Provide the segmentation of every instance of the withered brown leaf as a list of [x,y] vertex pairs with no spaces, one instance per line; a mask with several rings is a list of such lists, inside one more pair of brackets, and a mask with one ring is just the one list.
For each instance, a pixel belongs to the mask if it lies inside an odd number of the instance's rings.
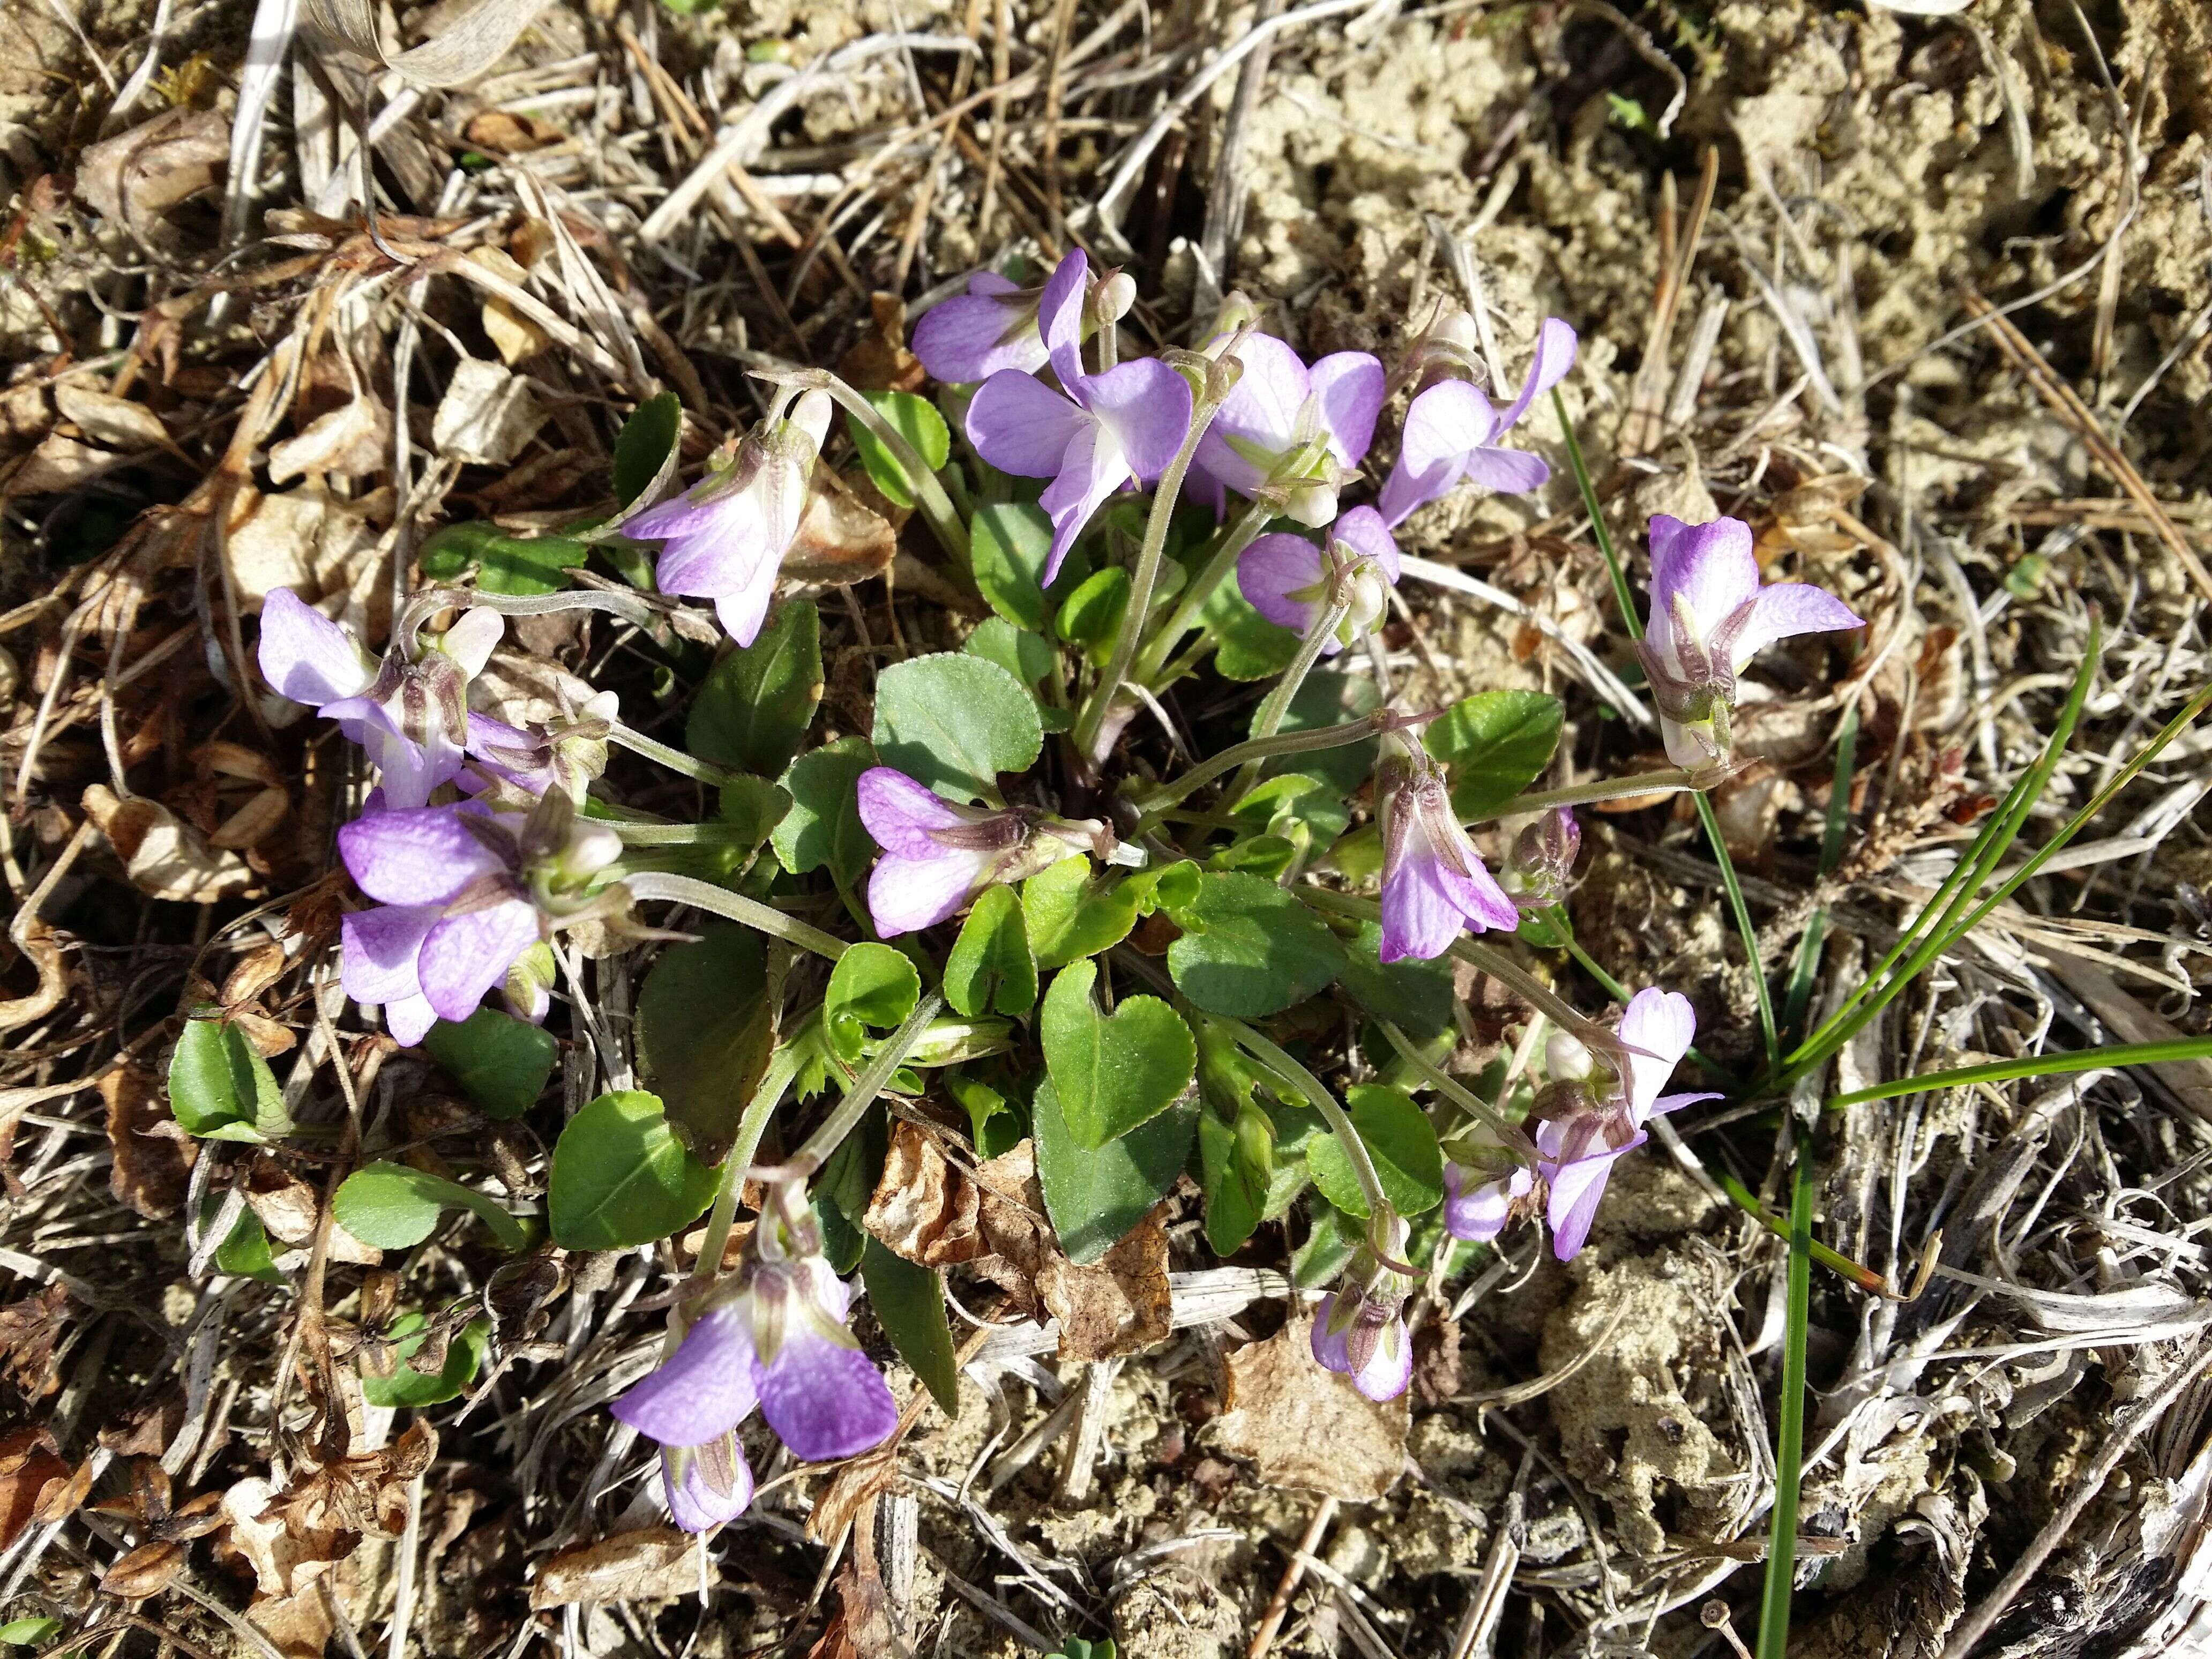
[[[627,1531],[559,1552],[546,1561],[531,1590],[531,1607],[536,1611],[574,1605],[631,1601],[665,1601],[696,1592],[701,1582],[699,1547],[692,1535],[670,1526]],[[709,1588],[720,1577],[710,1557],[705,1570]]]
[[1389,1492],[1403,1469],[1411,1409],[1406,1395],[1384,1403],[1368,1401],[1346,1377],[1315,1364],[1310,1350],[1310,1322],[1301,1316],[1273,1338],[1247,1346],[1230,1355],[1224,1412],[1208,1431],[1216,1449],[1253,1462],[1261,1480],[1272,1486],[1332,1495],[1348,1501],[1372,1501]]

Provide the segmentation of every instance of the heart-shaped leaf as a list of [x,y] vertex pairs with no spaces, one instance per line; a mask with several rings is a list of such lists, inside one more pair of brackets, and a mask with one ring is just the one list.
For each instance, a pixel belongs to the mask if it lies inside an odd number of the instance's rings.
[[1048,971],[1084,957],[1095,956],[1122,940],[1134,926],[1144,890],[1116,872],[1094,872],[1088,856],[1079,854],[1063,860],[1030,878],[1023,884],[1022,906],[1029,940],[1040,969]]
[[[911,392],[884,390],[863,391],[861,394],[908,443],[933,471],[945,467],[950,456],[950,433],[944,417],[928,400]],[[865,425],[848,413],[847,422],[857,452],[870,480],[889,501],[900,507],[913,507],[915,499],[906,465]]]
[[613,488],[623,517],[645,507],[675,471],[683,422],[681,403],[676,392],[667,391],[644,400],[626,421],[617,437],[612,457]]
[[477,570],[477,586],[488,592],[520,595],[538,595],[562,590],[568,585],[566,571],[586,563],[592,549],[585,542],[568,537],[518,538],[503,532],[491,524],[472,522],[445,526],[423,542],[416,557],[423,574],[439,580],[453,580],[473,567]]
[[[1407,1218],[1421,1213],[1443,1201],[1443,1157],[1435,1130],[1418,1104],[1403,1091],[1382,1085],[1355,1085],[1346,1096],[1350,1115],[1375,1167],[1385,1195],[1395,1210]],[[1370,1209],[1341,1144],[1333,1135],[1317,1139],[1307,1147],[1306,1160],[1316,1186],[1336,1209],[1364,1219]]]
[[963,800],[998,799],[998,775],[1026,771],[1042,748],[1042,729],[1035,699],[1016,678],[997,665],[974,655],[946,653],[911,659],[884,669],[877,679],[873,741],[880,762],[934,789]]
[[962,647],[965,653],[983,658],[1006,670],[1026,687],[1036,688],[1058,665],[1058,654],[1050,641],[1040,635],[1019,629],[1000,617],[992,617],[981,623]]
[[1139,1224],[1174,1184],[1187,1162],[1200,1108],[1195,1101],[1172,1108],[1096,1151],[1082,1148],[1068,1126],[1049,1077],[1039,1082],[1033,1097],[1032,1117],[1037,1171],[1049,1216],[1064,1250],[1078,1266],[1094,1262]]
[[1050,627],[1051,613],[1041,581],[1053,539],[1052,525],[1044,510],[1033,503],[1000,503],[981,508],[971,525],[971,562],[978,590],[1000,617],[1019,628],[1041,635]]
[[872,1308],[898,1353],[948,1416],[957,1414],[957,1360],[945,1308],[945,1294],[939,1273],[900,1258],[872,1236],[866,1237],[860,1267]]
[[335,1219],[358,1240],[382,1249],[410,1249],[431,1235],[444,1208],[466,1207],[481,1218],[505,1249],[520,1250],[528,1243],[523,1224],[487,1195],[438,1176],[398,1163],[380,1160],[355,1171],[341,1183],[331,1201]]
[[477,1318],[452,1337],[442,1367],[435,1372],[417,1371],[409,1362],[428,1336],[428,1321],[421,1312],[410,1312],[395,1320],[386,1334],[392,1345],[385,1352],[392,1368],[388,1375],[378,1375],[364,1364],[361,1371],[362,1394],[369,1405],[386,1407],[424,1407],[457,1399],[473,1382],[483,1363],[489,1335],[490,1320]]
[[785,604],[750,645],[732,651],[714,666],[693,702],[686,724],[686,748],[702,760],[769,777],[781,774],[797,750],[820,702],[823,683],[818,611],[810,600]]
[[1193,1004],[1209,1012],[1240,1018],[1258,1018],[1281,1012],[1324,989],[1345,967],[1344,950],[1325,922],[1287,890],[1253,874],[1214,872],[1203,876],[1194,902],[1176,913],[1175,919],[1185,932],[1169,946],[1168,962],[1177,988]]
[[878,850],[859,816],[856,787],[859,776],[877,763],[873,749],[865,738],[848,736],[810,751],[794,761],[781,780],[792,804],[772,831],[770,842],[783,868],[795,876],[826,866],[838,886],[848,887],[866,872]]
[[996,886],[986,890],[971,910],[947,962],[943,983],[947,1002],[963,1017],[973,1018],[993,1013],[1019,1017],[1036,1005],[1039,971],[1027,938],[1021,901],[1011,887]]
[[489,1118],[502,1120],[517,1118],[538,1100],[559,1059],[558,1042],[539,1027],[486,1006],[459,1024],[441,1020],[434,1024],[421,1046]]
[[618,1091],[600,1096],[572,1117],[554,1147],[549,1195],[550,1219],[555,1241],[568,1250],[603,1250],[631,1248],[667,1237],[702,1214],[716,1193],[719,1176],[685,1148],[666,1121],[661,1100],[647,1091]]
[[858,1059],[866,1040],[866,1028],[888,1030],[897,1026],[913,1012],[921,992],[919,973],[912,960],[890,945],[870,942],[854,945],[842,953],[832,970],[823,1006],[823,1028],[834,1052],[848,1063]]
[[1474,822],[1489,817],[1535,781],[1548,764],[1562,730],[1564,706],[1557,697],[1527,690],[1491,690],[1460,701],[1429,726],[1425,739],[1427,750],[1449,770],[1453,807],[1463,821]]
[[1055,623],[1059,637],[1078,647],[1093,667],[1103,667],[1109,659],[1131,594],[1131,579],[1127,571],[1115,566],[1097,572],[1079,585],[1060,607]]
[[775,1037],[775,1009],[769,994],[763,935],[733,923],[714,922],[698,927],[699,939],[665,949],[647,974],[637,997],[633,1025],[640,1075],[660,1097],[670,1124],[702,1161],[718,1164],[735,1134],[738,1120],[767,1067]]
[[283,1092],[268,1065],[241,1030],[212,1015],[190,1018],[172,1055],[168,1074],[169,1099],[173,1117],[190,1134],[204,1139],[264,1143],[289,1133],[294,1126],[283,1105]]
[[1101,1013],[1091,997],[1098,970],[1096,962],[1084,959],[1060,970],[1043,1000],[1039,1029],[1046,1064],[1069,1130],[1079,1146],[1092,1150],[1151,1120],[1176,1102],[1193,1079],[1196,1045],[1189,1029],[1169,1005],[1151,996],[1127,997],[1110,1016]]
[[1409,957],[1385,966],[1379,962],[1380,927],[1373,922],[1364,922],[1346,951],[1340,986],[1364,1011],[1376,1018],[1394,1022],[1419,1039],[1455,1029],[1456,995],[1449,957],[1425,961]]

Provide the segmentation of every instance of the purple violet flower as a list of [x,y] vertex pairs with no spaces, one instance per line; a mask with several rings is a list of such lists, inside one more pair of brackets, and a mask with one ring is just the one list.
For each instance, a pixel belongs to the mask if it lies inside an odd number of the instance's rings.
[[1522,911],[1542,910],[1563,902],[1581,842],[1580,829],[1571,808],[1561,805],[1540,815],[1517,833],[1499,877],[1501,888]]
[[1022,809],[982,809],[953,804],[895,769],[878,766],[862,773],[857,783],[858,809],[864,825],[884,852],[871,876],[867,898],[878,936],[887,939],[934,925],[965,908],[985,887],[1016,882],[1076,853],[1110,854],[1111,836],[1095,821],[1041,820],[1036,813]]
[[1328,529],[1326,552],[1303,536],[1284,532],[1261,536],[1238,556],[1237,580],[1244,597],[1267,620],[1304,635],[1340,596],[1350,603],[1343,621],[1321,649],[1330,656],[1363,637],[1382,620],[1401,573],[1400,550],[1376,509],[1364,506],[1346,511]]
[[1337,516],[1337,489],[1355,475],[1371,443],[1376,422],[1385,398],[1385,374],[1378,359],[1366,352],[1342,352],[1324,356],[1308,368],[1291,347],[1273,337],[1252,332],[1236,349],[1242,374],[1200,441],[1193,464],[1192,495],[1223,508],[1224,488],[1252,500],[1271,486],[1284,492],[1281,512],[1313,528],[1326,526]]
[[572,799],[552,791],[529,816],[490,812],[474,804],[384,811],[355,820],[338,830],[339,851],[356,883],[377,906],[345,915],[342,922],[342,984],[356,1002],[381,1006],[392,1036],[406,1046],[420,1042],[436,1018],[463,1021],[553,927],[577,919],[590,908],[585,891],[621,851],[611,830],[576,819]]
[[665,541],[656,567],[655,581],[662,592],[713,599],[723,627],[740,647],[751,645],[766,617],[781,560],[798,532],[805,511],[813,465],[828,430],[831,405],[826,392],[786,389],[765,418],[738,441],[733,459],[681,495],[635,516],[622,527],[627,537]]
[[1578,339],[1571,325],[1556,318],[1547,319],[1540,331],[1528,378],[1518,397],[1501,414],[1480,390],[1465,380],[1443,379],[1419,393],[1409,408],[1402,431],[1400,456],[1381,492],[1378,507],[1393,528],[1419,507],[1443,496],[1463,478],[1499,494],[1522,493],[1539,487],[1550,477],[1547,465],[1536,457],[1500,447],[1498,441],[1523,416],[1535,398],[1558,383],[1572,366]]
[[1554,1033],[1547,1054],[1552,1079],[1531,1107],[1530,1127],[1549,1192],[1547,1212],[1557,1260],[1570,1261],[1585,1243],[1614,1161],[1644,1143],[1650,1117],[1720,1096],[1708,1092],[1659,1095],[1694,1039],[1696,1022],[1692,1003],[1681,994],[1647,987],[1631,1000],[1613,1036],[1592,1047],[1565,1030]]
[[673,1353],[612,1404],[617,1418],[682,1455],[664,1462],[671,1508],[679,1524],[693,1530],[741,1512],[750,1492],[751,1474],[730,1435],[757,1407],[787,1448],[803,1462],[828,1462],[853,1456],[882,1444],[896,1426],[898,1411],[884,1379],[846,1329],[851,1293],[823,1257],[818,1228],[798,1182],[775,1186],[744,1267],[714,1289]]
[[424,806],[433,791],[460,774],[469,733],[467,683],[482,671],[503,633],[502,617],[489,608],[470,608],[444,635],[420,639],[422,616],[453,602],[447,593],[420,596],[402,613],[391,647],[380,663],[372,659],[352,633],[283,587],[270,591],[264,602],[257,655],[262,675],[280,696],[313,707],[365,750],[381,771],[384,798],[390,806],[401,809]]
[[461,783],[473,794],[502,806],[526,811],[550,788],[556,787],[581,803],[592,781],[604,774],[607,761],[609,735],[619,714],[619,699],[616,691],[598,691],[559,720],[518,726],[475,711],[469,715],[469,753],[475,764],[465,769]]
[[1762,585],[1749,526],[1729,517],[1696,526],[1661,514],[1650,520],[1651,612],[1648,631],[1638,649],[1659,712],[1667,754],[1676,765],[1695,770],[1726,762],[1731,751],[1731,715],[1736,702],[1736,677],[1765,646],[1798,635],[1856,629],[1866,624],[1841,601],[1818,586],[1796,583]]
[[1380,1301],[1349,1288],[1328,1292],[1316,1308],[1310,1340],[1315,1358],[1324,1367],[1349,1377],[1363,1395],[1379,1402],[1395,1398],[1408,1387],[1412,1370],[1411,1339],[1397,1304]]
[[1018,369],[1001,369],[984,382],[971,401],[966,420],[966,434],[981,458],[1005,473],[1053,479],[1039,498],[1055,530],[1043,575],[1046,586],[1054,580],[1068,552],[1099,506],[1123,485],[1155,480],[1173,459],[1188,431],[1194,401],[1188,383],[1176,371],[1155,358],[1137,358],[1097,375],[1086,374],[1081,362],[1080,341],[1088,264],[1080,249],[1063,259],[1044,288],[1038,316],[1059,391]]
[[1530,1197],[1535,1184],[1535,1170],[1486,1127],[1480,1126],[1465,1143],[1454,1143],[1465,1162],[1455,1158],[1444,1164],[1446,1229],[1454,1237],[1466,1242],[1489,1243],[1498,1238],[1520,1204]]
[[1378,780],[1383,846],[1379,958],[1384,964],[1408,957],[1430,960],[1447,950],[1464,926],[1478,933],[1492,928],[1511,930],[1518,925],[1518,909],[1491,875],[1459,823],[1441,769],[1418,746],[1393,742]]
[[969,275],[964,293],[938,303],[915,322],[911,349],[933,379],[948,385],[976,384],[1005,369],[1030,374],[1044,366],[1049,354],[1037,325],[1042,289],[1025,289],[994,271],[981,269]]

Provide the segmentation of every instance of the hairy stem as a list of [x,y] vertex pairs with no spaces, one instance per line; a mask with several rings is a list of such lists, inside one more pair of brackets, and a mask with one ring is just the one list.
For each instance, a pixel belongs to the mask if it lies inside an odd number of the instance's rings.
[[924,995],[909,1018],[884,1040],[832,1113],[806,1141],[787,1167],[799,1179],[811,1179],[834,1153],[932,1023],[945,1003],[941,994],[932,992]]
[[744,924],[799,948],[835,961],[849,947],[846,942],[768,905],[695,878],[649,871],[628,876],[623,884],[635,900],[662,899],[692,906]]
[[1157,691],[1188,669],[1163,678],[1161,667],[1184,633],[1195,624],[1206,601],[1235,567],[1239,557],[1275,515],[1273,508],[1256,501],[1249,503],[1197,575],[1180,595],[1168,617],[1145,645],[1137,659],[1136,677]]
[[1504,1145],[1533,1164],[1539,1157],[1538,1150],[1525,1131],[1428,1060],[1395,1023],[1382,1022],[1382,1030],[1401,1057],[1449,1101],[1489,1127]]
[[1159,787],[1139,804],[1145,815],[1133,834],[1139,836],[1152,828],[1166,811],[1213,780],[1250,761],[1344,746],[1431,718],[1430,713],[1409,714],[1380,710],[1374,714],[1334,726],[1248,740],[1211,757]]
[[675,772],[714,787],[726,787],[748,775],[701,760],[668,744],[663,744],[621,723],[613,722],[608,733],[608,742],[651,760]]
[[1324,1118],[1345,1152],[1370,1207],[1370,1224],[1394,1212],[1367,1150],[1346,1112],[1331,1092],[1310,1072],[1270,1040],[1238,1020],[1217,1018],[1216,1023],[1228,1030],[1237,1044],[1306,1097]]
[[735,1137],[720,1169],[721,1180],[692,1276],[696,1280],[709,1280],[718,1275],[747,1171],[753,1160],[769,1120],[796,1074],[798,1061],[795,1049],[787,1043],[778,1048],[741,1117]]
[[[1261,706],[1255,723],[1251,741],[1259,742],[1274,738],[1300,686],[1347,615],[1349,606],[1339,601],[1317,616],[1301,644],[1299,651]],[[1265,757],[1247,758],[1228,792],[1232,801],[1241,797],[1255,783]]]

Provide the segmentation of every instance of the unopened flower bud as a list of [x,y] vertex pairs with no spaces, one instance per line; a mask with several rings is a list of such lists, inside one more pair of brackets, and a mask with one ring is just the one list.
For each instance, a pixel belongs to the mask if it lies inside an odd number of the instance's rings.
[[1522,829],[1516,837],[1501,877],[1501,884],[1522,910],[1541,910],[1562,902],[1579,848],[1581,833],[1571,809],[1561,805]]
[[1118,321],[1127,314],[1134,304],[1137,292],[1135,282],[1126,271],[1115,270],[1107,274],[1093,290],[1090,299],[1091,319],[1097,325]]
[[1595,1059],[1587,1047],[1572,1034],[1563,1030],[1555,1030],[1547,1039],[1546,1054],[1547,1072],[1557,1081],[1578,1082],[1587,1080],[1595,1070]]
[[1336,520],[1339,511],[1338,489],[1333,481],[1318,480],[1292,484],[1283,492],[1283,514],[1297,522],[1316,529],[1325,527]]

